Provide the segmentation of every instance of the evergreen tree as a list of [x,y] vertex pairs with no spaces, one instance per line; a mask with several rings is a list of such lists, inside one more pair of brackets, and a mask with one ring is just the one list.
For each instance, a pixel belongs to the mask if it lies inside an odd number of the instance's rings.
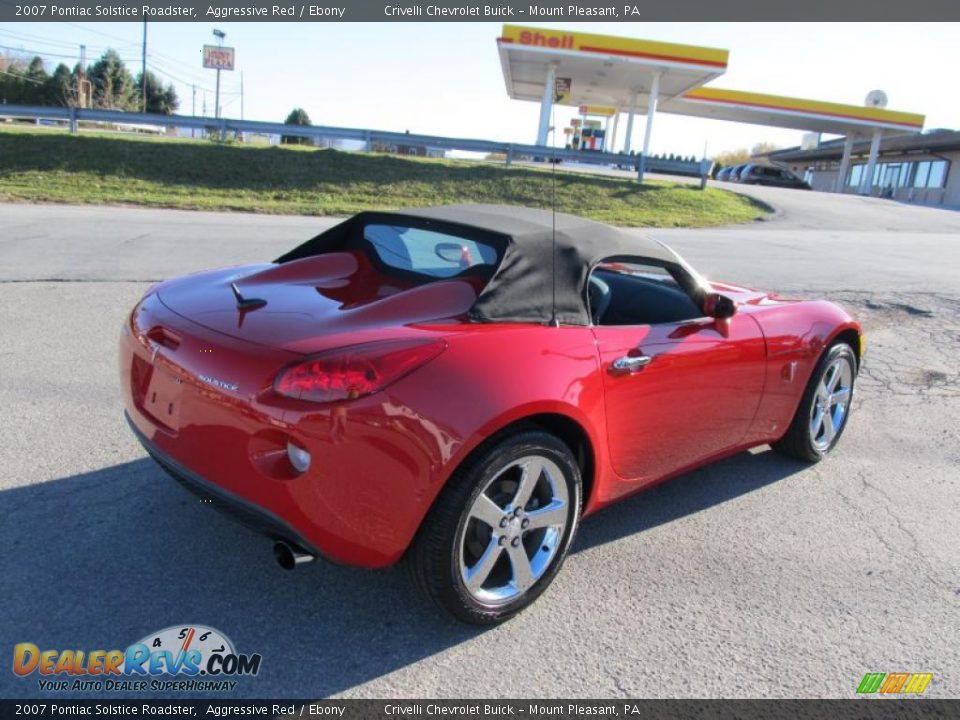
[[[173,113],[179,108],[179,100],[176,92],[172,84],[163,85],[162,80],[147,69],[146,77],[147,81],[146,86],[146,112],[164,114],[168,115]],[[136,77],[136,88],[142,88],[142,72]],[[140,102],[137,107],[142,103],[142,90],[140,90]]]
[[46,82],[43,93],[43,104],[50,105],[71,106],[76,104],[76,78],[64,63],[60,63]]
[[124,110],[139,110],[140,100],[134,79],[117,52],[109,48],[88,70],[88,78],[92,84],[92,100],[95,107],[107,109]]
[[[289,125],[308,126],[312,124],[308,115],[304,109],[300,108],[295,108],[287,117],[283,124]],[[281,144],[312,144],[312,139],[307,137],[282,135],[281,138]]]

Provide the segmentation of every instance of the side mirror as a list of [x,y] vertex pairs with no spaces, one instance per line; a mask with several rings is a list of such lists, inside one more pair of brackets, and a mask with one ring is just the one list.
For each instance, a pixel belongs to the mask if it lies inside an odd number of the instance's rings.
[[713,292],[705,295],[703,303],[703,310],[706,316],[718,319],[724,319],[732,317],[737,312],[737,306],[734,300],[722,294]]

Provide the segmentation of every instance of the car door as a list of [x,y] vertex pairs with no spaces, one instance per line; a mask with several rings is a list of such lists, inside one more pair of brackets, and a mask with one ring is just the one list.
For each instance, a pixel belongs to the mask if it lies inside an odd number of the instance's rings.
[[[714,456],[742,442],[758,408],[764,384],[766,356],[762,331],[749,313],[741,312],[723,320],[704,316],[690,278],[683,278],[683,268],[666,266],[643,258],[631,263],[616,263],[619,272],[628,277],[660,272],[666,292],[637,292],[602,265],[599,270],[612,295],[606,315],[593,327],[603,374],[609,452],[614,470],[623,479],[635,481],[654,480]],[[687,295],[685,303],[679,292]]]

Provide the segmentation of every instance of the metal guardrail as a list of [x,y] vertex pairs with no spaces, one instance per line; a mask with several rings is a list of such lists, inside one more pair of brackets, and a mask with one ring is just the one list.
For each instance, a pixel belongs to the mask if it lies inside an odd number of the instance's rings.
[[506,164],[522,158],[553,159],[600,165],[617,165],[636,169],[641,180],[645,171],[705,178],[710,169],[710,161],[687,161],[608,152],[576,150],[476,139],[433,136],[385,131],[324,126],[304,126],[229,118],[214,118],[178,115],[170,115],[50,106],[0,105],[0,117],[61,120],[68,122],[71,133],[76,133],[80,121],[118,124],[199,129],[225,137],[229,133],[255,133],[326,139],[356,140],[365,143],[367,150],[372,150],[375,145],[412,145],[430,148],[504,155]]

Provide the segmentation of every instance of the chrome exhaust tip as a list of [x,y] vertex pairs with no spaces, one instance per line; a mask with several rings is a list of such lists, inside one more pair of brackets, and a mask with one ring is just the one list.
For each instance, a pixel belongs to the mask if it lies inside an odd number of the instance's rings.
[[315,560],[315,556],[283,541],[279,541],[274,544],[273,548],[274,558],[281,567],[286,570],[293,570],[298,566],[304,564],[309,563]]

